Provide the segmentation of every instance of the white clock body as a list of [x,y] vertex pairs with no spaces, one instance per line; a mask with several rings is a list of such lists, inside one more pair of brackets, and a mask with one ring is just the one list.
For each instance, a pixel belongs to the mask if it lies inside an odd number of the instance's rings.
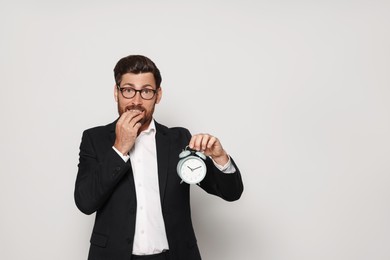
[[199,156],[199,152],[197,152],[196,155],[190,155],[193,153],[187,153],[181,154],[183,158],[182,157],[177,166],[177,172],[179,176],[182,180],[183,181],[189,184],[195,184],[199,183],[203,180],[206,175],[207,170],[206,165],[203,159],[202,160],[204,155],[200,157]]

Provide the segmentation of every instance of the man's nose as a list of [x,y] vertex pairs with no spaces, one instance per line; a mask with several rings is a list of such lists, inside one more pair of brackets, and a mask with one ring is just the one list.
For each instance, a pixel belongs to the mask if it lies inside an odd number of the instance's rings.
[[133,104],[137,105],[142,104],[142,100],[143,100],[141,96],[141,93],[140,92],[136,92],[135,96],[134,96],[132,101],[133,103]]

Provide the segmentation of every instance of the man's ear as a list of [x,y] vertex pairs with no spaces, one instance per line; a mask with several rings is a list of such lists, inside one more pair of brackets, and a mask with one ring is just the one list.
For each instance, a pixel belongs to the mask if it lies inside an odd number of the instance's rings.
[[118,102],[118,90],[117,85],[114,85],[114,97],[116,102]]
[[160,86],[157,90],[156,96],[157,94],[157,96],[155,104],[158,104],[160,101],[162,97],[162,89]]

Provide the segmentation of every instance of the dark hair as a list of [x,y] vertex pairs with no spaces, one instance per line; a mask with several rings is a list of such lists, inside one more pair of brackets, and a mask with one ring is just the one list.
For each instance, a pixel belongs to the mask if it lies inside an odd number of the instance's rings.
[[114,75],[116,84],[119,86],[123,75],[127,73],[133,73],[135,74],[151,72],[154,76],[156,87],[159,88],[162,80],[162,78],[159,70],[153,61],[146,57],[141,55],[130,55],[123,58],[118,61],[114,69]]

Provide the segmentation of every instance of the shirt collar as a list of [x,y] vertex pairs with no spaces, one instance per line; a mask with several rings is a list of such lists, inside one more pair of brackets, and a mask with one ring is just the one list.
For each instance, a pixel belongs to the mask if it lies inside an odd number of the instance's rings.
[[147,129],[141,132],[141,134],[148,134],[156,132],[156,128],[154,119],[152,119]]

